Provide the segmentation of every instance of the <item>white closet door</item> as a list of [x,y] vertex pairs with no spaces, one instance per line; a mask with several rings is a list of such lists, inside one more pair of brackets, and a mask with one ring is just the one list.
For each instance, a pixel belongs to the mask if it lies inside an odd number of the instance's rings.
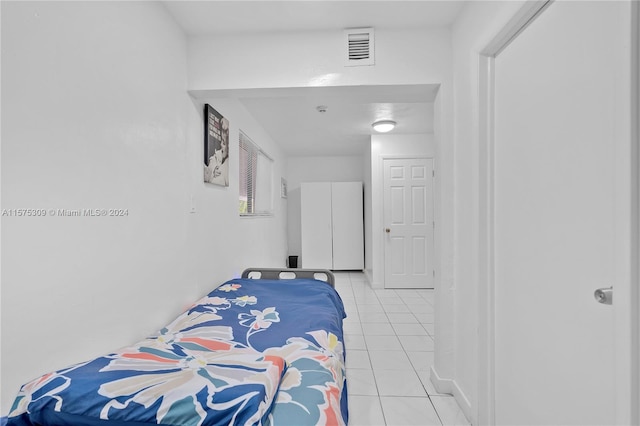
[[331,183],[301,183],[301,264],[303,268],[313,268],[332,269],[333,265],[332,232],[332,222]]
[[363,217],[363,191],[361,182],[333,182],[332,187],[332,210],[333,232],[333,270],[362,270],[364,266]]

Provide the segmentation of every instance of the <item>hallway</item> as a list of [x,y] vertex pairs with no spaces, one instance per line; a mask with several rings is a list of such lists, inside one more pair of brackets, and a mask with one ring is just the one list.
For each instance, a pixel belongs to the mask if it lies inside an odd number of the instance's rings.
[[433,362],[434,339],[433,314],[433,290],[372,289],[362,273],[336,272],[336,287],[343,300],[348,317],[344,322],[350,419],[349,425],[396,425],[400,426],[417,425],[470,425],[452,396],[437,393],[429,379],[429,369]]

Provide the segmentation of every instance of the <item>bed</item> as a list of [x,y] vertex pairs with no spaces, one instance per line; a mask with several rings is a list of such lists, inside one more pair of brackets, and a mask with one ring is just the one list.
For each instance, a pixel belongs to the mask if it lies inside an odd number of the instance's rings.
[[7,418],[7,425],[84,425],[227,425],[286,425],[347,424],[348,417],[342,321],[346,316],[342,302],[334,288],[334,276],[327,270],[251,268],[244,271],[241,278],[228,281],[198,301],[168,325],[142,341],[109,354],[44,375],[22,386]]

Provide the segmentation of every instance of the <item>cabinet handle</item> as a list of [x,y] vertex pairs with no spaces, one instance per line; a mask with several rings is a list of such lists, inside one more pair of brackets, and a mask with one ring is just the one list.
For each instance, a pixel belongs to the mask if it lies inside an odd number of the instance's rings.
[[386,228],[385,231],[386,233],[390,233],[391,232],[390,228]]

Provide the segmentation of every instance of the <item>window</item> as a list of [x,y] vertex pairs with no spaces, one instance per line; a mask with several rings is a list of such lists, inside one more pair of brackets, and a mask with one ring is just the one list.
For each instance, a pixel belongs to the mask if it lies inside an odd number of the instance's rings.
[[272,204],[272,197],[273,191],[272,178],[273,160],[240,130],[239,145],[239,180],[240,184],[239,195],[239,213],[243,216],[248,216],[271,215],[273,211]]

